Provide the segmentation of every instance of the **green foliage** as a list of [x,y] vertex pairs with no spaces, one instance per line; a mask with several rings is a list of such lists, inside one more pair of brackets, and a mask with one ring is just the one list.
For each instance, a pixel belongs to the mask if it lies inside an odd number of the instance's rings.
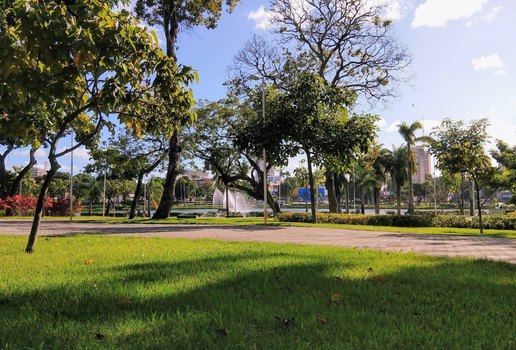
[[473,120],[467,127],[462,121],[454,121],[448,118],[443,121],[439,127],[435,128],[431,134],[434,140],[430,144],[430,151],[437,159],[437,167],[452,174],[459,173],[467,173],[475,176],[488,166],[488,162],[484,148],[488,138],[487,132],[488,120],[486,119]]
[[[468,217],[460,215],[390,215],[336,214],[318,213],[318,222],[323,223],[349,225],[393,226],[398,227],[439,227],[462,228],[472,228],[476,229],[480,227],[478,217]],[[511,230],[516,229],[516,218],[508,216],[492,215],[484,218],[483,224],[486,229]],[[311,215],[308,213],[301,213],[285,212],[277,215],[278,220],[282,222],[311,222]]]

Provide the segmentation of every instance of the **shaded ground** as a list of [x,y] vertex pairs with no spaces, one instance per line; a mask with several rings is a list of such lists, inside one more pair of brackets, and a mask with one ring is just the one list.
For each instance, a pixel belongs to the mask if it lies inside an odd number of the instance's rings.
[[[208,225],[126,224],[79,223],[51,222],[42,222],[40,231],[41,235],[67,235],[78,233],[145,236],[198,239],[205,238],[224,240],[307,244],[346,247],[365,248],[388,251],[413,252],[439,256],[458,256],[501,260],[516,264],[516,241],[510,239],[483,237],[434,235],[400,234],[389,232],[358,231],[354,230],[304,227],[254,226]],[[26,221],[0,221],[0,234],[28,234],[31,223]]]

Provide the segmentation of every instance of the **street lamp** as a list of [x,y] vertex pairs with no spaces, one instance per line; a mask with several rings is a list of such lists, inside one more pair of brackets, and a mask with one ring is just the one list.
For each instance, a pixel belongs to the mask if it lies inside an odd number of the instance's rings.
[[70,171],[70,182],[69,197],[69,201],[70,209],[69,207],[70,213],[70,222],[72,222],[73,218],[73,151],[74,143],[73,141],[74,137],[74,133],[72,129],[71,136],[71,149],[72,149],[71,153]]
[[[267,171],[266,154],[266,150],[264,146],[263,151],[263,157],[264,169],[263,174],[264,190],[263,195],[264,193],[264,224],[267,224],[268,215],[267,200],[268,196],[267,195]],[[263,123],[265,126],[265,79],[263,74],[261,78],[262,84],[262,111]],[[254,80],[259,82],[260,78],[254,75],[249,75],[249,79]]]
[[108,154],[107,156],[108,147],[106,147],[105,164],[104,168],[103,185],[103,199],[102,212],[102,216],[105,217],[105,213],[106,207],[105,209],[106,203],[106,191],[107,175],[106,177],[107,169],[107,160]]

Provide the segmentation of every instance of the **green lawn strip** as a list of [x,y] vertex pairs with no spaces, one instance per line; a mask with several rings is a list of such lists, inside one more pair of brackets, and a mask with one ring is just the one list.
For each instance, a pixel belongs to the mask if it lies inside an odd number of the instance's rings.
[[25,236],[0,236],[0,255],[2,259],[0,278],[0,343],[4,349],[33,348],[79,349],[84,348],[108,348],[247,349],[251,348],[298,349],[374,349],[475,348],[510,349],[516,346],[516,317],[514,307],[516,291],[516,265],[482,260],[445,258],[364,250],[262,243],[239,243],[215,241],[80,235],[66,238],[41,238],[33,255],[23,253]]

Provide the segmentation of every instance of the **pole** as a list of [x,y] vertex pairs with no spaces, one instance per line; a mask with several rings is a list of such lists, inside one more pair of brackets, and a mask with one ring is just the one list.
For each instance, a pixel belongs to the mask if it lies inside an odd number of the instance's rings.
[[353,165],[353,199],[353,210],[356,215],[356,181],[355,170],[355,166]]
[[282,175],[282,171],[281,167],[279,173],[279,177],[278,194],[278,201],[281,208],[281,185]]
[[436,174],[435,163],[434,165],[434,170],[433,168],[434,176],[434,214],[437,215],[437,191],[436,178]]
[[144,198],[143,209],[143,216],[145,216],[146,208],[146,202],[147,194],[146,187],[147,185],[144,178],[144,196],[143,200]]
[[103,197],[102,216],[105,217],[106,196],[106,185],[107,179],[106,175],[107,171],[107,148],[106,150],[106,154],[104,171],[103,186]]
[[[69,200],[70,208],[69,206],[70,214],[70,222],[74,221],[73,220],[73,149],[70,154],[71,154],[70,173],[70,183],[69,196]],[[71,138],[71,148],[75,147],[73,141],[74,137],[74,133],[72,129]]]
[[[267,224],[268,217],[267,192],[267,171],[266,154],[266,150],[264,146],[263,151],[263,157],[264,169],[263,173],[264,191],[264,224]],[[262,106],[263,124],[265,127],[265,119],[266,115],[265,104],[266,99],[265,98],[265,79],[263,75],[262,78]]]

